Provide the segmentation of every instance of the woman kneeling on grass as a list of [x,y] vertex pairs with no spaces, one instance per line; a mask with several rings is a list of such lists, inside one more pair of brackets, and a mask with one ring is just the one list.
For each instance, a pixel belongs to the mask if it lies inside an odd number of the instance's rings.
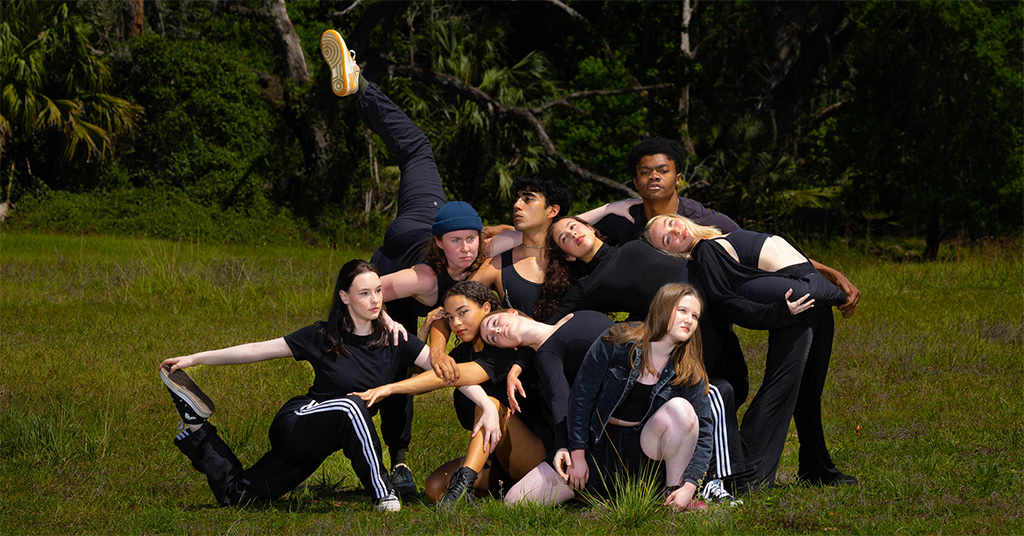
[[[429,350],[418,338],[389,345],[390,332],[380,315],[383,308],[381,282],[373,265],[362,260],[351,260],[340,269],[328,321],[315,323],[281,338],[167,359],[160,364],[160,374],[184,423],[174,443],[204,475],[220,505],[233,505],[277,498],[290,491],[312,474],[330,454],[342,449],[351,462],[355,473],[372,497],[376,510],[399,511],[401,506],[382,462],[381,445],[372,421],[372,412],[361,398],[347,394],[401,379],[413,364],[429,370]],[[311,363],[315,378],[307,393],[288,400],[274,418],[269,431],[271,450],[246,470],[207,420],[214,410],[213,403],[195,384],[183,369],[196,365],[242,364],[287,357]]]
[[[447,293],[444,300],[444,317],[428,316],[427,322],[446,317],[452,330],[463,342],[451,351],[459,372],[454,402],[457,416],[463,427],[473,432],[466,456],[444,464],[428,477],[425,488],[428,498],[441,506],[451,505],[463,498],[470,499],[474,489],[482,493],[498,491],[499,480],[516,481],[544,459],[553,436],[538,413],[539,408],[527,405],[519,415],[513,415],[506,398],[506,375],[516,356],[513,350],[486,345],[480,334],[481,320],[500,303],[492,291],[479,282],[457,282]],[[388,396],[400,394],[421,394],[450,386],[430,370],[406,380],[355,393],[371,406]]]
[[688,284],[670,283],[661,288],[652,301],[649,313],[643,323],[618,324],[595,342],[587,354],[571,389],[568,412],[569,448],[557,450],[552,460],[540,464],[512,488],[505,499],[510,505],[524,500],[556,505],[573,498],[578,490],[606,496],[614,493],[616,474],[635,479],[648,466],[654,465],[666,483],[664,504],[675,510],[691,510],[707,507],[694,499],[697,483],[707,470],[711,453],[710,411],[707,400],[707,376],[703,367],[698,321],[702,305],[696,290]]

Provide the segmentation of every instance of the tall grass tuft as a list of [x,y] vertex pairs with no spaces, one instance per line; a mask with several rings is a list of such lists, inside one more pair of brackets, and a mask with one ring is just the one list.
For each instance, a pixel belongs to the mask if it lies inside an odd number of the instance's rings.
[[[664,497],[662,479],[659,474],[658,464],[645,464],[639,473],[633,474],[618,472],[611,477],[612,489],[606,491],[606,495],[588,492],[582,492],[585,501],[594,507],[600,518],[613,527],[620,529],[640,530],[661,514]],[[590,470],[600,470],[596,466]]]

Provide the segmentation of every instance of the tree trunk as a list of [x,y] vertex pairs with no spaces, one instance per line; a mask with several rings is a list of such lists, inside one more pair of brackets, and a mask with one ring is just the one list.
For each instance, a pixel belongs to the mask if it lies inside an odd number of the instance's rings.
[[[264,0],[263,4],[264,10],[270,21],[278,42],[278,47],[281,54],[282,66],[286,77],[292,79],[297,87],[307,86],[311,80],[299,38],[296,33],[288,15],[284,0]],[[332,159],[328,129],[322,115],[314,112],[290,117],[290,122],[303,147],[307,170],[321,180],[325,179]],[[307,92],[301,97],[307,105],[299,108],[310,109],[311,93]],[[296,98],[290,89],[286,89],[286,99],[290,101]]]
[[[690,155],[696,155],[694,143],[688,129],[688,121],[690,98],[690,85],[687,83],[681,87],[678,109],[680,120],[680,133],[684,147]],[[689,29],[693,13],[695,1],[691,4],[691,0],[683,0],[682,13],[682,26],[681,31],[680,52],[688,61],[687,69],[693,58],[693,54],[690,44],[690,33]]]
[[285,75],[295,81],[297,85],[304,86],[310,82],[306,61],[301,46],[300,41],[288,16],[284,0],[264,0],[264,9],[268,15],[279,44]]
[[143,20],[144,5],[143,0],[124,0],[122,12],[122,40],[129,40],[141,36],[143,32]]

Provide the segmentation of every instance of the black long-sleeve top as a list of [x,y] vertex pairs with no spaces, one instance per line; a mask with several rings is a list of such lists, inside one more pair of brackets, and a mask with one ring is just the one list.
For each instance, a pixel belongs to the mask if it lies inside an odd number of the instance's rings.
[[552,323],[574,311],[588,309],[605,313],[614,312],[627,312],[630,320],[641,320],[646,317],[652,299],[663,285],[673,282],[691,282],[691,277],[686,259],[666,255],[645,242],[635,240],[618,247],[603,245],[588,265],[589,274],[579,280],[566,292],[554,314],[547,322]]

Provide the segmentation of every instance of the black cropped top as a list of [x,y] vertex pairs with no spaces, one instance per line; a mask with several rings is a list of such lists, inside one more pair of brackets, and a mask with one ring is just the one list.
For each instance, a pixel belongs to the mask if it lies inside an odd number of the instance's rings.
[[643,420],[650,405],[650,399],[654,384],[644,384],[637,382],[626,396],[621,404],[613,411],[611,416],[622,421],[633,422],[639,422]]

